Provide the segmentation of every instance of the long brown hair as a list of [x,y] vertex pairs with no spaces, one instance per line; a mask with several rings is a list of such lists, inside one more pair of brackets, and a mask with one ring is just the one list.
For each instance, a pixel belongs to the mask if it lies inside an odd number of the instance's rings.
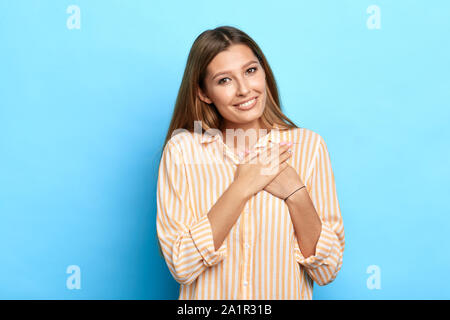
[[272,129],[274,124],[278,125],[280,130],[284,130],[292,128],[298,128],[281,110],[280,100],[277,85],[271,69],[262,51],[253,39],[249,37],[246,33],[232,26],[222,26],[211,30],[207,30],[203,32],[197,37],[192,46],[187,61],[186,66],[176,101],[172,118],[162,147],[163,149],[172,136],[175,129],[185,129],[191,132],[194,132],[194,121],[201,121],[202,131],[203,132],[211,128],[216,129],[223,129],[223,118],[214,105],[209,105],[198,98],[198,87],[204,91],[204,81],[207,67],[216,55],[235,44],[243,44],[248,46],[254,53],[265,72],[266,76],[267,98],[265,107],[261,119],[264,125],[268,129]]

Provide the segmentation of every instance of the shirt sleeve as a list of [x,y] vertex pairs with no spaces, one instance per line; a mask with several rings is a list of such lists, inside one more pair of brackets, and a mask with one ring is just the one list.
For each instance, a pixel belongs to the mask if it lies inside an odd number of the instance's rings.
[[326,145],[322,137],[319,136],[319,142],[312,162],[313,168],[311,174],[308,179],[307,186],[308,192],[322,223],[322,229],[316,247],[315,255],[304,258],[298,245],[296,237],[294,243],[294,254],[297,262],[306,268],[308,274],[318,285],[325,285],[333,281],[341,267],[345,242],[343,222],[338,201],[334,176],[331,165],[330,158]]
[[[186,176],[186,171],[181,152],[175,144],[169,140],[164,149],[159,168],[157,187],[157,219],[156,224],[158,237],[162,253],[171,273],[177,282],[181,284],[190,284],[208,267],[215,265],[224,259],[227,255],[226,240],[217,251],[215,250],[211,226],[206,213],[194,214],[189,201],[189,191]],[[202,218],[196,219],[199,215]]]

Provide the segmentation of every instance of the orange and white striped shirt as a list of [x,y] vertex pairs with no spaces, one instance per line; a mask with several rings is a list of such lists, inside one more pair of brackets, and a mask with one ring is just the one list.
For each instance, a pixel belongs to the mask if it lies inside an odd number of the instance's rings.
[[288,208],[284,201],[263,190],[249,199],[235,224],[219,249],[215,250],[211,226],[207,214],[215,203],[233,181],[235,172],[240,161],[233,151],[224,143],[220,134],[201,134],[185,131],[172,136],[164,148],[159,168],[157,187],[157,233],[165,260],[171,273],[180,286],[179,299],[312,299],[313,281],[320,285],[324,285],[334,280],[341,267],[345,242],[343,222],[340,211],[330,159],[325,142],[320,135],[306,128],[295,128],[280,131],[276,125],[269,133],[259,138],[254,148],[264,147],[273,142],[287,141],[294,142],[292,148],[293,154],[287,161],[297,172],[304,183],[322,222],[322,227],[315,254],[305,259],[300,251]]

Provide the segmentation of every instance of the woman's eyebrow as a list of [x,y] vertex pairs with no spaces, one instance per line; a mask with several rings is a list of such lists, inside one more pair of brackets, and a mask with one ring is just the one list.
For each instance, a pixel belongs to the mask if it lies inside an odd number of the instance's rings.
[[[215,74],[212,78],[213,79],[215,79],[217,76],[231,72],[229,71],[222,71],[220,72]],[[241,67],[242,69],[249,65],[253,63],[257,63],[257,61],[256,60],[252,60],[246,63]]]

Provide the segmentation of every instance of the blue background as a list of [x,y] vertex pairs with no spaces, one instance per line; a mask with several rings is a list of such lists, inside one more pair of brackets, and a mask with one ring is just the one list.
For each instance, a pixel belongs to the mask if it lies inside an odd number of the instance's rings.
[[[237,26],[255,39],[267,57],[278,82],[284,112],[298,125],[319,133],[326,141],[331,158],[346,234],[346,244],[343,266],[335,281],[324,287],[314,286],[314,299],[450,299],[450,241],[450,168],[450,76],[450,1],[333,1],[150,1],[72,0],[25,1],[1,0],[0,8],[0,299],[177,299],[179,286],[172,278],[156,246],[156,181],[162,142],[167,130],[189,50],[194,40],[202,31],[222,25]],[[68,290],[66,268],[75,264],[81,268],[81,289]],[[80,6],[81,29],[68,29],[66,23],[71,15],[65,11],[72,4]],[[366,23],[371,15],[365,11],[372,4],[381,9],[381,29],[369,29]],[[367,268],[372,265],[380,267],[381,289],[369,289]]]

